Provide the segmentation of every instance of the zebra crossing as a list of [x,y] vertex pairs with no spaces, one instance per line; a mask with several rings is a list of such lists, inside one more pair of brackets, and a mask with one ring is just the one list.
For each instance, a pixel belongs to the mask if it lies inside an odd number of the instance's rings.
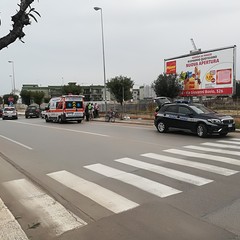
[[[128,166],[165,177],[191,185],[193,187],[200,187],[211,183],[215,181],[215,174],[224,178],[227,178],[239,173],[240,169],[240,161],[239,157],[240,149],[240,139],[235,138],[227,140],[219,140],[215,142],[203,142],[197,146],[189,145],[174,149],[174,148],[164,150],[160,153],[144,153],[134,158],[125,157],[118,159],[113,159],[112,163],[106,164],[99,163],[83,166],[84,169],[90,172],[104,177],[109,181],[119,182],[123,187],[127,185],[159,198],[166,198],[174,195],[181,194],[183,190],[144,177],[134,171],[124,171],[112,166],[115,162],[127,169]],[[14,192],[14,196],[26,211],[33,212],[45,228],[51,228],[51,235],[60,235],[65,232],[83,227],[89,224],[66,209],[66,208],[28,180],[26,179],[18,179],[1,184],[10,192]],[[87,180],[66,170],[62,170],[46,174],[46,177],[78,194],[84,196],[94,202],[102,208],[106,209],[114,214],[118,214],[138,207],[142,204],[138,199],[134,199],[134,196],[129,199],[117,190],[117,188],[113,191],[93,181]],[[4,203],[0,198],[0,240],[20,239],[27,240],[28,238],[26,234],[21,228],[18,222]],[[176,170],[173,166],[180,166],[187,167],[182,171]],[[190,173],[191,169],[198,170],[200,176]],[[209,179],[201,176],[201,171],[208,173]],[[223,162],[225,167],[216,165]],[[168,167],[160,165],[168,163]],[[202,158],[206,161],[201,162]],[[10,228],[15,231],[9,231]]]

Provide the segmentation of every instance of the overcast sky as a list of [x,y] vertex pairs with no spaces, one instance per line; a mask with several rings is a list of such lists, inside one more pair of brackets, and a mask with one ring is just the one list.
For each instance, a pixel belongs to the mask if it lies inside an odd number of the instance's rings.
[[[164,70],[164,59],[187,54],[193,49],[190,39],[193,38],[197,47],[202,49],[202,51],[237,45],[237,79],[240,79],[239,66],[239,49],[240,33],[239,29],[240,15],[240,0],[234,0],[145,0],[39,0],[32,5],[41,15],[37,23],[32,20],[32,25],[25,27],[24,43],[17,41],[0,51],[0,95],[10,93],[12,89],[12,64],[7,62],[10,60],[14,62],[16,88],[21,90],[23,84],[37,84],[42,86],[66,84],[70,82],[76,82],[81,85],[99,84],[103,85],[103,72],[100,11],[92,9],[96,6],[103,8],[104,36],[105,43],[106,75],[107,79],[121,75],[129,77],[135,82],[135,87],[145,84],[150,85]],[[0,37],[4,36],[11,28],[10,16],[15,14],[19,0],[0,0],[0,17],[2,21],[0,28]]]

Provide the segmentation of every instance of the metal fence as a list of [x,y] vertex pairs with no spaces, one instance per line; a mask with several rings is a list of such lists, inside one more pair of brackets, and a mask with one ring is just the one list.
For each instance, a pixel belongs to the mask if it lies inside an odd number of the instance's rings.
[[[141,101],[133,103],[124,103],[122,106],[118,103],[108,103],[107,106],[107,110],[114,110],[124,115],[128,115],[132,116],[133,115],[137,117],[145,116],[150,118],[154,118],[154,113],[157,106],[155,102],[152,100],[144,100],[146,101]],[[231,98],[217,98],[213,99],[207,99],[202,102],[205,106],[213,110],[221,113],[228,114],[234,116],[240,116],[240,98],[233,99]],[[100,107],[100,112],[104,113],[105,109],[105,105],[100,103],[99,105]]]

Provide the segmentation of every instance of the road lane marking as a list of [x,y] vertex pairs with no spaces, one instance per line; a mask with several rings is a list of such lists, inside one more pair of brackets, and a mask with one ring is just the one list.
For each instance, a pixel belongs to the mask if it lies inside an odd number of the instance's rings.
[[220,140],[217,142],[223,143],[227,143],[231,144],[240,145],[240,142],[236,141]]
[[142,169],[146,170],[175,179],[181,181],[189,183],[194,185],[201,186],[214,181],[212,180],[200,177],[190,174],[172,169],[159,166],[152,164],[139,161],[134,159],[128,158],[123,158],[115,160],[115,161]]
[[9,210],[4,203],[0,197],[0,239],[3,240],[13,240],[11,239],[18,240],[28,240],[28,238],[15,218]]
[[240,171],[237,171],[229,169],[216,166],[202,163],[185,160],[167,156],[153,153],[145,153],[147,154],[142,154],[140,155],[149,158],[150,158],[164,162],[166,162],[189,167],[198,169],[210,172],[221,175],[228,176],[238,173]]
[[234,146],[226,144],[217,143],[205,142],[206,143],[201,143],[201,145],[209,146],[214,147],[224,148],[235,149],[240,150],[240,147],[238,146]]
[[11,121],[11,122],[25,125],[28,125],[40,127],[53,129],[66,131],[78,133],[82,133],[92,135],[104,137],[109,137],[109,135],[95,133],[91,132],[76,130],[66,128],[62,128],[50,126],[45,126],[37,124],[32,124],[18,121],[16,122]]
[[0,135],[0,137],[12,142],[16,144],[21,146],[30,150],[34,150],[32,148],[28,146],[14,140],[9,138],[2,135]]
[[220,153],[232,155],[240,156],[240,152],[236,151],[232,151],[223,149],[207,148],[198,146],[188,145],[190,146],[184,146],[184,148],[186,148],[196,150],[206,151],[211,152]]
[[167,149],[162,151],[175,154],[180,155],[191,157],[200,158],[213,161],[222,162],[234,165],[240,166],[240,161],[236,159],[225,157],[218,156],[214,155],[205,154],[194,152],[187,151],[175,149]]
[[48,176],[64,185],[73,190],[91,199],[99,204],[104,207],[115,213],[120,213],[139,206],[140,205],[118,194],[103,187],[92,182],[88,181],[73,174],[64,170],[64,171],[55,172],[47,174]]
[[134,174],[129,173],[109,167],[105,165],[101,164],[97,164],[89,165],[84,167],[88,169],[110,178],[116,179],[123,182],[133,186],[162,198],[175,194],[181,193],[181,191],[162,184],[148,179]]
[[72,213],[67,210],[59,203],[52,198],[29,181],[25,179],[19,179],[3,183],[3,186],[14,195],[14,196],[26,209],[30,211],[38,217],[39,221],[43,226],[48,228],[50,232],[54,235],[60,235],[67,231],[79,228],[87,224],[87,223]]

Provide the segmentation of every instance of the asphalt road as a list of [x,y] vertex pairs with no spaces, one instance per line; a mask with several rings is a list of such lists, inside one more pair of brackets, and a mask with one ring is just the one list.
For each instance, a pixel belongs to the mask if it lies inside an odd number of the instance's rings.
[[[63,124],[53,123],[47,123],[42,119],[25,119],[21,116],[18,120],[0,121],[0,201],[0,209],[6,210],[4,213],[0,210],[0,239],[18,239],[11,236],[23,234],[22,239],[43,239],[120,240],[171,239],[188,240],[203,239],[216,240],[236,239],[240,234],[240,193],[239,189],[240,175],[240,133],[230,133],[226,138],[214,137],[202,139],[190,134],[175,132],[176,133],[159,134],[154,126],[122,123],[109,123],[93,121],[88,122]],[[10,212],[20,225],[20,230],[9,220]],[[12,229],[17,229],[15,233]]]

